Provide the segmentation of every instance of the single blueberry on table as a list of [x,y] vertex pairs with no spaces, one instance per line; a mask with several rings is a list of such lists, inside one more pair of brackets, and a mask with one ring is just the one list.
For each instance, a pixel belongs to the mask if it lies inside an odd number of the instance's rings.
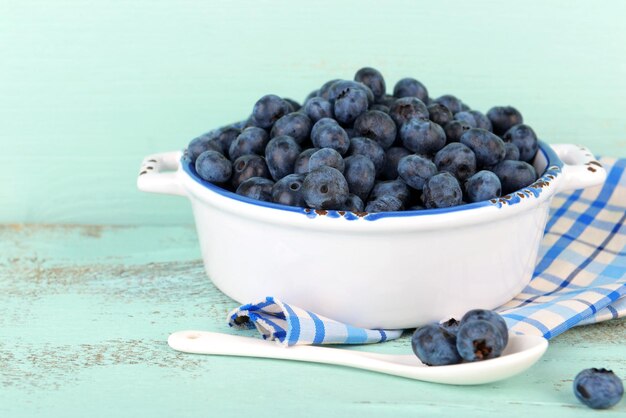
[[519,149],[514,143],[510,142],[505,142],[505,148],[506,152],[505,156],[505,160],[519,160],[520,158],[520,153]]
[[185,152],[185,154],[190,160],[192,164],[195,164],[198,156],[202,153],[210,150],[218,152],[223,153],[222,147],[217,141],[215,136],[213,132],[209,132],[190,141]]
[[526,187],[533,183],[537,178],[536,170],[529,164],[523,161],[505,160],[495,166],[492,170],[499,178],[502,186],[502,193],[506,195]]
[[519,160],[531,163],[536,155],[538,148],[538,142],[537,137],[534,131],[530,126],[523,124],[519,124],[510,128],[502,137],[505,142],[509,142],[517,146],[519,153]]
[[447,143],[459,142],[462,135],[466,132],[471,129],[470,125],[463,121],[457,120],[452,120],[445,125],[444,128],[445,136],[446,134]]
[[427,155],[432,155],[444,147],[446,143],[446,137],[443,128],[439,125],[429,120],[411,119],[404,124],[400,129],[400,137],[404,147],[418,154]]
[[393,180],[397,178],[399,174],[397,169],[399,161],[404,157],[412,154],[412,152],[403,147],[391,147],[385,152],[384,165],[381,174],[381,178],[387,180]]
[[323,118],[333,118],[334,116],[332,108],[332,104],[327,100],[321,97],[315,97],[306,101],[304,107],[304,113],[308,116],[312,123],[314,123]]
[[308,148],[300,153],[295,162],[294,167],[294,174],[304,174],[309,172],[309,162],[310,158],[313,154],[319,150],[319,148]]
[[409,188],[405,182],[401,179],[395,179],[397,180],[381,181],[376,182],[370,194],[370,200],[375,200],[388,195],[395,197],[402,202],[403,206],[407,202],[410,196],[410,192]]
[[275,122],[271,130],[270,135],[271,138],[285,135],[290,136],[300,145],[309,137],[312,126],[312,123],[309,117],[303,113],[299,112],[293,112],[282,117]]
[[256,127],[248,127],[243,130],[231,144],[228,153],[229,158],[234,161],[241,156],[251,154],[263,155],[269,140],[269,137],[267,133],[264,129]]
[[476,157],[477,167],[488,167],[493,166],[504,160],[506,153],[504,142],[494,134],[486,130],[478,128],[472,128],[464,133],[460,138],[460,142],[470,148],[474,153]]
[[434,103],[427,106],[428,111],[430,120],[438,124],[443,127],[449,122],[453,120],[453,116],[449,109],[445,105],[438,103]]
[[348,211],[353,212],[364,212],[364,203],[359,197],[354,194],[349,194],[346,201],[338,210]]
[[308,172],[314,171],[318,168],[323,166],[327,166],[332,167],[343,173],[345,168],[345,164],[344,160],[340,154],[335,150],[331,148],[322,148],[317,151],[310,156],[308,166]]
[[460,322],[461,325],[474,320],[485,320],[492,323],[499,329],[500,333],[500,337],[502,338],[501,345],[504,347],[506,347],[508,343],[508,328],[506,323],[504,319],[497,313],[493,311],[484,309],[474,309],[465,313]]
[[419,358],[421,362],[429,366],[438,366],[455,364],[460,363],[462,359],[457,351],[455,335],[437,324],[430,324],[416,329],[412,337],[411,344],[414,353]]
[[303,174],[290,174],[277,181],[273,186],[271,192],[273,202],[296,207],[306,207],[306,202],[305,202],[302,190],[302,185],[305,175]]
[[610,370],[602,368],[592,368],[581,371],[575,378],[573,384],[574,393],[577,399],[587,406],[594,409],[606,409],[617,405],[623,397],[624,389],[621,379]]
[[355,75],[354,80],[360,82],[369,87],[372,92],[374,97],[376,101],[386,94],[386,84],[384,79],[381,73],[377,70],[373,68],[369,67],[365,67],[358,70]]
[[385,152],[379,143],[370,138],[358,136],[350,139],[350,146],[348,151],[348,155],[364,155],[372,161],[375,167],[377,174],[381,172],[385,163]]
[[236,190],[242,182],[250,178],[255,177],[269,178],[271,177],[264,158],[258,155],[248,154],[249,155],[244,155],[236,159],[233,163],[233,172],[231,182],[232,186]]
[[288,103],[278,96],[271,94],[264,96],[256,102],[253,108],[252,116],[257,126],[268,130],[276,121],[286,114],[292,112],[291,107]]
[[414,97],[406,97],[395,100],[390,108],[390,112],[389,115],[399,128],[405,123],[412,119],[416,119],[429,120],[429,114],[426,105],[418,99]]
[[403,206],[402,201],[394,196],[390,195],[385,195],[368,202],[365,208],[366,212],[376,213],[383,212],[390,212],[402,210]]
[[438,172],[434,163],[430,159],[414,154],[401,158],[397,168],[399,175],[405,183],[414,189],[418,190],[422,190],[427,180]]
[[480,319],[464,322],[462,320],[456,336],[456,345],[458,353],[464,360],[472,362],[499,357],[505,348],[500,329],[492,322]]
[[397,82],[394,88],[393,96],[397,98],[410,97],[415,97],[425,103],[427,102],[429,98],[427,89],[422,83],[415,79],[411,78],[403,78]]
[[376,110],[371,110],[362,114],[355,120],[354,129],[357,135],[370,138],[376,141],[384,149],[389,148],[395,140],[397,135],[397,130],[396,125],[391,117],[386,113]]
[[435,165],[440,172],[446,171],[452,174],[461,182],[465,181],[469,177],[473,175],[476,171],[476,159],[475,155],[471,149],[463,144],[454,142],[447,145],[436,153],[434,160]]
[[237,194],[248,197],[252,199],[269,202],[272,202],[272,189],[274,182],[268,179],[259,177],[252,177],[242,182],[236,190]]
[[304,180],[302,188],[305,200],[308,206],[315,209],[334,209],[341,208],[345,203],[348,198],[349,192],[348,184],[342,173],[331,167],[324,166],[307,174]]
[[366,93],[362,89],[347,88],[338,95],[334,102],[333,110],[336,120],[343,125],[349,125],[353,123],[357,117],[367,111],[369,105]]
[[198,175],[205,180],[214,183],[224,183],[228,181],[232,174],[232,165],[230,161],[220,153],[216,151],[208,150],[210,151],[205,151],[198,156],[195,163],[195,168]]
[[292,112],[296,112],[300,110],[302,106],[299,103],[292,99],[288,98],[284,98],[283,100],[289,104],[292,110]]
[[449,173],[443,172],[434,175],[427,179],[423,187],[422,200],[426,208],[445,208],[461,205],[463,196],[462,191],[457,179]]
[[350,80],[339,80],[332,84],[329,90],[327,100],[334,104],[336,100],[350,90],[359,90],[366,94],[368,103],[367,105],[374,104],[374,95],[369,87],[362,83]]
[[493,132],[497,135],[502,135],[512,127],[519,124],[523,123],[523,118],[520,112],[512,106],[497,106],[492,108],[487,112],[487,116],[493,127]]
[[265,159],[272,178],[276,181],[294,172],[294,168],[295,162],[302,150],[293,138],[289,136],[280,136],[271,139],[267,145],[265,152]]
[[481,170],[467,179],[464,184],[465,194],[467,201],[471,203],[476,202],[483,201],[495,198],[500,197],[502,190],[501,183],[497,175],[490,171],[486,170]]
[[462,111],[462,104],[461,100],[456,97],[452,95],[444,95],[434,100],[434,102],[442,104],[450,110],[452,114],[455,114]]
[[346,153],[350,144],[350,140],[346,132],[335,120],[328,118],[323,118],[316,122],[313,126],[311,133],[311,138],[313,145],[317,148],[332,148],[338,151],[342,156]]
[[375,167],[372,161],[366,156],[356,154],[345,159],[345,169],[344,176],[348,184],[350,193],[356,195],[363,200],[366,200],[375,183]]

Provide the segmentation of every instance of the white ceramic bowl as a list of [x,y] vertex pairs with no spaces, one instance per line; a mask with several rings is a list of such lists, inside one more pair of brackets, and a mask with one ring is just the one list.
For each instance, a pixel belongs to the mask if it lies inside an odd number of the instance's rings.
[[200,179],[180,151],[146,156],[137,182],[138,188],[143,191],[185,196],[191,201],[206,272],[219,289],[240,303],[252,302],[270,295],[310,311],[357,326],[388,329],[412,327],[462,314],[472,308],[494,308],[508,301],[522,290],[530,280],[547,219],[550,202],[556,192],[602,184],[607,174],[587,148],[567,144],[553,145],[541,144],[533,165],[542,176],[532,185],[502,198],[445,209],[376,213],[371,214],[303,209],[257,201],[228,192]]

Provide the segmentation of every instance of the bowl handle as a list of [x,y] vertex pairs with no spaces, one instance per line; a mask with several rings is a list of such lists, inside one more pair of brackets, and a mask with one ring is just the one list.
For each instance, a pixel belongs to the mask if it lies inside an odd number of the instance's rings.
[[562,169],[563,177],[556,188],[558,192],[585,188],[602,184],[606,180],[607,174],[603,166],[596,159],[588,148],[581,146],[570,144],[555,144],[550,145],[564,164]]
[[150,155],[144,158],[141,167],[137,180],[137,186],[140,191],[184,196],[185,192],[181,186],[179,179],[178,171],[182,154],[180,151],[168,152]]

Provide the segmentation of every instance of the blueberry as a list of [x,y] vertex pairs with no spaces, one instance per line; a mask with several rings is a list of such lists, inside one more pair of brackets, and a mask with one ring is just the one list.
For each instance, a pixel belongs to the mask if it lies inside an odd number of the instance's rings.
[[388,180],[393,180],[397,178],[399,174],[397,169],[399,161],[404,157],[408,155],[412,154],[412,152],[403,147],[390,147],[385,153],[385,163],[383,169],[381,173],[381,178]]
[[398,169],[399,176],[411,187],[417,190],[422,190],[427,180],[438,172],[434,163],[430,159],[414,154],[402,158],[399,162]]
[[252,199],[269,202],[272,202],[272,189],[274,182],[268,179],[259,177],[252,177],[242,182],[236,190],[237,194],[248,197]]
[[232,165],[230,161],[220,153],[216,151],[208,150],[210,151],[205,151],[199,155],[195,163],[195,169],[199,176],[205,180],[214,183],[224,183],[230,179],[232,172]]
[[374,164],[377,174],[381,172],[385,163],[385,152],[379,143],[372,139],[358,136],[350,139],[350,146],[348,151],[348,155],[363,155],[370,159]]
[[383,181],[376,182],[370,194],[370,200],[375,200],[388,195],[392,196],[396,198],[401,201],[403,205],[408,201],[410,194],[409,188],[405,182],[401,179],[395,179],[397,180]]
[[386,86],[385,81],[381,73],[377,70],[373,68],[369,67],[364,67],[357,71],[354,78],[355,81],[360,82],[367,86],[372,92],[374,96],[375,100],[377,100],[386,94]]
[[375,183],[375,167],[372,161],[367,157],[363,155],[353,155],[345,159],[345,171],[344,175],[349,187],[350,193],[354,194],[363,200],[367,198]]
[[222,147],[217,141],[213,131],[193,139],[188,145],[185,154],[190,160],[194,165],[199,155],[205,151],[211,150],[216,152],[223,153]]
[[358,136],[368,137],[376,141],[382,148],[386,149],[390,147],[396,138],[397,132],[396,126],[392,118],[386,113],[376,110],[371,110],[364,113],[357,118],[354,124],[354,129]]
[[300,112],[293,112],[282,117],[275,122],[271,130],[270,135],[271,138],[285,135],[290,136],[300,145],[309,137],[312,126],[312,123],[308,116]]
[[537,137],[534,131],[530,126],[524,124],[520,124],[512,127],[502,136],[503,140],[515,144],[519,150],[519,160],[531,163],[538,151],[538,142]]
[[391,95],[386,94],[376,100],[376,104],[379,104],[387,107],[390,108],[396,99],[395,97]]
[[300,153],[295,162],[294,167],[294,174],[304,174],[309,172],[309,162],[310,158],[313,154],[319,150],[319,148],[308,148]]
[[[448,332],[456,336],[458,332],[458,330],[460,326],[460,322],[454,318],[450,318],[450,319],[439,324],[439,326]],[[455,348],[456,350],[456,345]]]
[[345,164],[344,160],[340,154],[335,150],[331,148],[322,148],[317,151],[310,156],[308,166],[308,172],[314,171],[318,168],[323,166],[327,166],[332,167],[343,173],[345,168]]
[[349,125],[353,123],[357,117],[367,111],[369,105],[366,93],[362,89],[348,88],[340,93],[335,100],[333,110],[335,117],[335,119],[343,125]]
[[241,132],[241,130],[232,126],[227,126],[222,128],[221,128],[216,131],[216,140],[220,145],[222,149],[222,154],[226,156],[232,143],[238,136]]
[[283,100],[289,104],[292,110],[292,112],[298,112],[301,108],[302,107],[299,103],[292,99],[288,98],[284,98]]
[[354,212],[364,212],[364,204],[362,200],[357,196],[353,194],[349,194],[347,199],[345,203],[341,206],[339,210]]
[[449,122],[453,120],[453,116],[449,109],[445,105],[438,103],[434,103],[426,107],[428,111],[430,120],[438,124],[443,127]]
[[303,103],[305,103],[309,100],[311,99],[319,96],[319,89],[315,90],[314,90],[308,94]]
[[456,178],[449,173],[443,172],[428,178],[423,186],[422,200],[426,208],[443,208],[461,205],[463,195],[459,184]]
[[467,111],[460,111],[454,115],[454,119],[457,120],[462,121],[466,123],[472,128],[477,128],[477,123],[473,115]]
[[292,137],[288,136],[279,136],[270,140],[266,147],[265,154],[266,162],[272,177],[275,181],[280,179],[289,174],[293,173],[295,162],[301,151],[300,147]]
[[277,181],[273,186],[271,192],[273,202],[291,206],[302,207],[306,206],[302,190],[302,185],[305,175],[303,174],[290,174]]
[[371,108],[368,109],[373,110],[380,111],[384,113],[389,114],[390,109],[388,106],[381,104],[375,104],[369,107]]
[[435,165],[439,171],[445,171],[453,174],[461,183],[469,177],[473,175],[476,171],[476,158],[474,153],[468,147],[463,144],[454,142],[447,145],[442,149],[436,153],[434,160]]
[[313,126],[311,133],[311,139],[315,147],[320,148],[332,148],[338,151],[342,156],[346,153],[350,144],[349,138],[346,132],[335,120],[328,118],[323,118],[316,122]]
[[414,353],[419,358],[421,362],[429,366],[435,366],[448,365],[460,363],[461,359],[456,347],[456,338],[454,334],[441,327],[437,324],[431,324],[418,328],[414,333],[411,340],[411,345]]
[[400,129],[400,137],[405,148],[422,155],[432,155],[444,147],[446,143],[446,137],[443,128],[439,125],[429,120],[411,119],[404,124]]
[[236,190],[242,182],[250,178],[255,177],[270,178],[270,174],[264,158],[258,155],[248,154],[250,155],[244,155],[236,159],[233,163],[233,172],[231,182],[234,189]]
[[426,105],[418,99],[414,97],[405,97],[395,100],[390,108],[390,112],[389,114],[397,126],[401,126],[405,123],[414,118],[428,120],[429,116]]
[[267,129],[271,127],[276,121],[286,114],[291,112],[291,108],[289,104],[278,96],[271,94],[264,96],[255,103],[253,110],[252,116],[256,126]]
[[328,81],[322,85],[318,92],[318,96],[328,101],[331,88],[336,82],[341,81],[340,79],[334,79]]
[[445,106],[450,110],[452,114],[455,114],[462,111],[462,104],[461,100],[456,97],[452,95],[444,95],[434,100],[437,103],[443,104]]
[[228,153],[229,157],[233,161],[243,155],[252,154],[263,155],[269,139],[267,132],[264,129],[256,127],[248,127],[242,131],[240,135],[231,143]]
[[497,313],[493,311],[484,309],[474,309],[465,313],[460,322],[461,325],[474,320],[485,320],[495,325],[498,329],[500,333],[500,337],[502,338],[501,345],[504,347],[506,347],[508,343],[508,328],[506,323],[504,319]]
[[467,179],[467,180],[464,184],[466,200],[470,202],[477,202],[487,200],[494,198],[500,197],[502,189],[500,180],[497,175],[490,171],[486,170],[481,170]]
[[472,362],[499,357],[504,349],[503,341],[501,335],[501,330],[492,322],[480,319],[465,322],[462,321],[457,333],[456,340],[456,345],[458,353],[464,360]]
[[622,398],[624,391],[623,382],[611,370],[592,368],[581,371],[575,378],[573,384],[573,388],[576,398],[584,404],[594,409],[607,409],[619,403]]
[[523,118],[520,112],[512,106],[497,106],[490,109],[487,113],[487,118],[491,121],[493,128],[493,132],[498,135],[502,135],[512,127],[519,124],[523,123]]
[[306,101],[304,107],[304,111],[311,121],[314,123],[323,118],[330,118],[334,117],[331,103],[327,100],[321,97],[315,97]]
[[349,194],[348,184],[342,173],[331,167],[323,166],[314,171],[307,174],[304,180],[302,188],[305,200],[308,206],[317,209],[336,209],[342,207],[345,203]]
[[375,213],[382,212],[390,212],[402,210],[403,204],[401,200],[391,195],[385,195],[370,201],[366,204],[365,211],[368,212]]
[[367,98],[368,104],[374,104],[374,95],[369,87],[362,83],[350,80],[339,80],[332,84],[329,90],[327,99],[333,104],[340,96],[345,95],[346,92],[350,90],[358,90],[362,91],[366,94]]
[[473,116],[476,124],[476,127],[479,128],[487,130],[491,132],[493,131],[493,128],[491,122],[487,117],[487,116],[480,112],[476,110],[467,110],[467,112]]
[[397,98],[410,97],[415,97],[424,102],[428,102],[428,92],[425,86],[420,82],[412,78],[403,78],[397,82],[394,88],[393,96]]
[[423,210],[425,209],[424,206],[420,205],[416,205],[412,206],[408,209],[412,211]]
[[520,158],[520,153],[519,149],[514,143],[510,142],[505,142],[505,148],[506,152],[505,156],[505,160],[519,160]]
[[477,167],[493,166],[503,160],[506,154],[504,143],[501,139],[494,134],[486,130],[478,128],[472,128],[464,133],[460,138],[460,142],[470,148],[476,156]]
[[502,193],[506,195],[530,185],[538,178],[534,167],[527,163],[522,161],[505,160],[495,166],[492,170],[499,178],[502,186]]
[[453,120],[449,122],[444,126],[444,131],[446,135],[447,142],[450,143],[455,142],[459,142],[462,135],[472,127],[464,121]]

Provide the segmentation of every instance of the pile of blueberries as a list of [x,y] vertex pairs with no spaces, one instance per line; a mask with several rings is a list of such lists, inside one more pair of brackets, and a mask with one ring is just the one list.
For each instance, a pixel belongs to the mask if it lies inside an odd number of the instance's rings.
[[414,333],[411,341],[413,350],[417,357],[425,364],[431,366],[437,366],[455,364],[465,361],[472,362],[499,357],[508,344],[508,328],[503,318],[495,312],[482,309],[475,309],[466,313],[460,321],[451,319],[443,323],[434,323],[418,328]]
[[295,101],[269,94],[256,101],[249,119],[207,133],[190,141],[185,153],[200,177],[225,189],[250,198],[304,208],[375,212],[445,208],[499,197],[528,186],[537,179],[537,173],[531,164],[538,149],[537,137],[532,128],[524,123],[521,113],[511,106],[495,106],[485,114],[471,108],[451,94],[432,99],[424,85],[414,78],[404,78],[397,82],[391,95],[387,94],[385,80],[378,70],[366,67],[356,71],[354,80],[332,80],[308,95],[302,107]]

